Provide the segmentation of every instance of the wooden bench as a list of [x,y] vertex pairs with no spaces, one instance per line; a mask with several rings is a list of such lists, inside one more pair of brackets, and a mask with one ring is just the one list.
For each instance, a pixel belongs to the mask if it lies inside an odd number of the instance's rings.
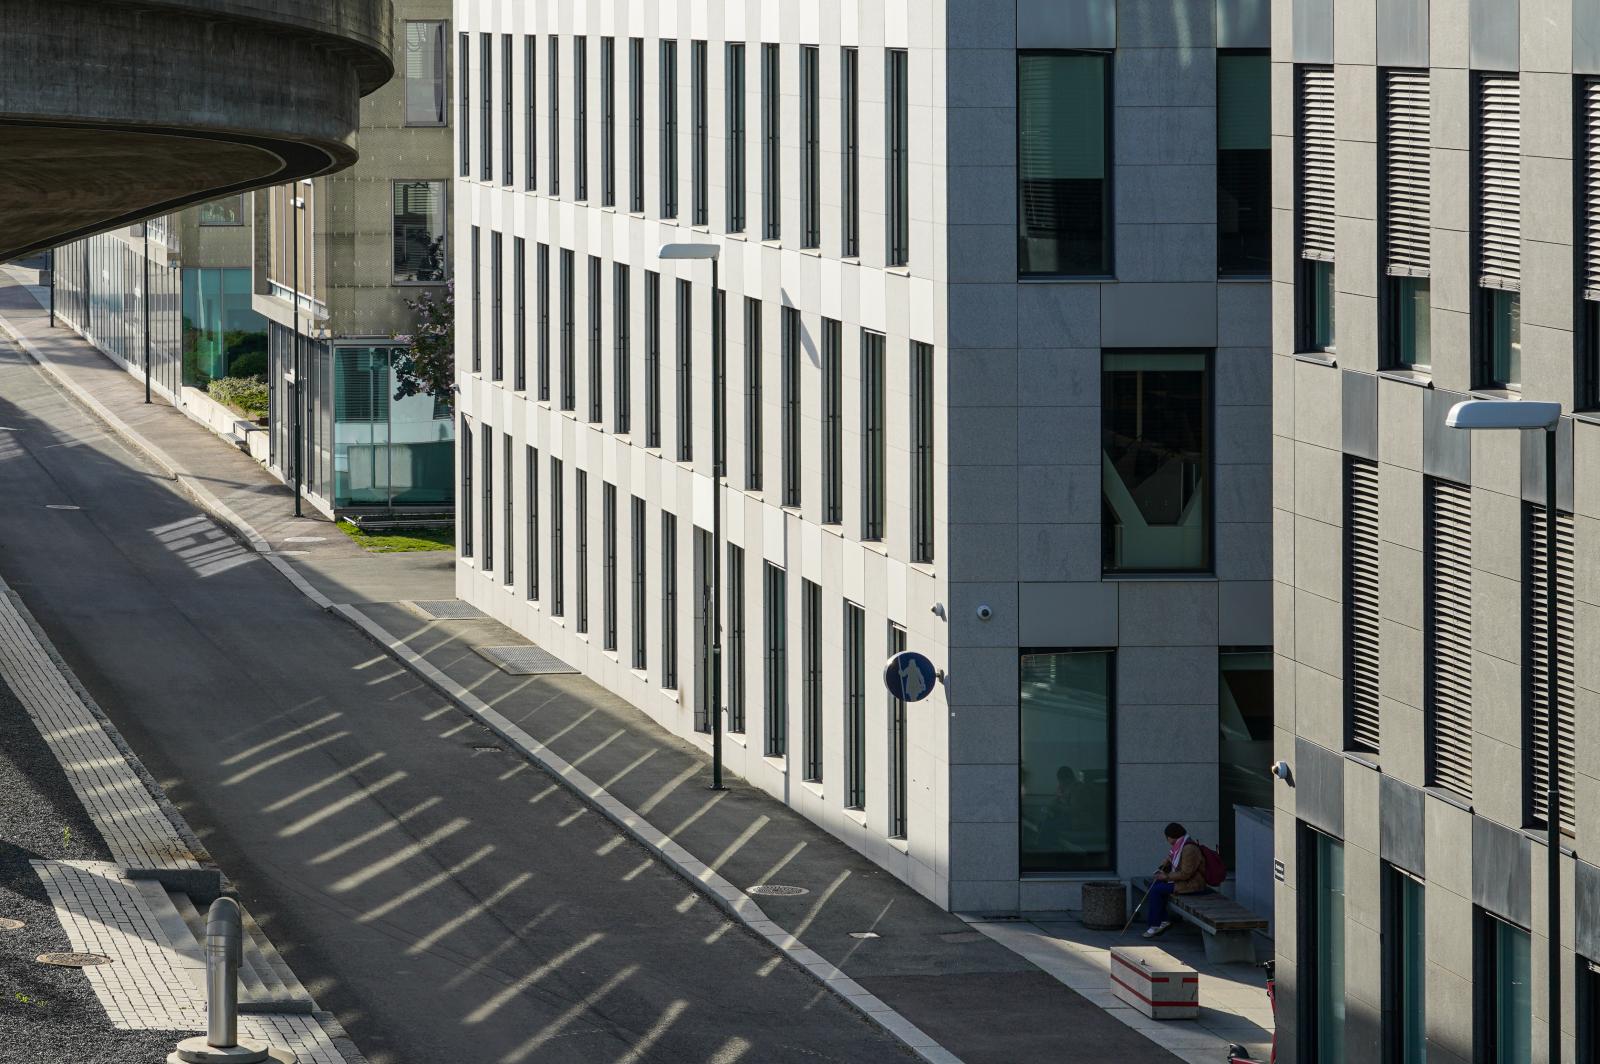
[[[1214,891],[1206,894],[1170,895],[1167,904],[1169,914],[1201,929],[1207,961],[1214,963],[1250,963],[1255,961],[1254,932],[1268,929],[1268,921],[1228,897]],[[1134,886],[1142,892],[1148,889],[1152,881],[1148,876],[1134,881]]]

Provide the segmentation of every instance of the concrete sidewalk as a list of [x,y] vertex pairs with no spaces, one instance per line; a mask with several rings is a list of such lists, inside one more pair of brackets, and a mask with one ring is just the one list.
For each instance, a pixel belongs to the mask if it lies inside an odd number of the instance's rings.
[[[659,728],[635,708],[578,675],[512,676],[479,655],[480,647],[527,644],[527,640],[486,618],[433,620],[408,605],[409,601],[453,599],[453,554],[370,556],[319,518],[288,518],[291,495],[256,464],[166,404],[145,407],[136,381],[66,329],[49,330],[43,311],[25,290],[0,278],[0,323],[62,384],[114,429],[179,479],[185,489],[322,606],[359,627],[402,662],[588,801],[596,814],[609,817],[695,883],[681,905],[715,904],[725,908],[930,1060],[1002,1064],[1062,1060],[1065,1051],[1085,1059],[1174,1060],[1156,1041],[1177,1033],[1076,991],[1085,974],[1033,963],[1026,945],[942,911],[889,874],[781,803],[735,779],[725,793],[708,792],[705,753]],[[1197,1028],[1182,1038],[1188,1060],[1217,1059],[1217,1034]],[[799,888],[791,893],[753,898],[745,891],[756,884]]]

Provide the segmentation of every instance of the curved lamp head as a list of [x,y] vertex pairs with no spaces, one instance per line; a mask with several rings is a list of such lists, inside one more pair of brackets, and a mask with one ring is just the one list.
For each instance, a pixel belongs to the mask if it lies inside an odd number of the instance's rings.
[[1557,403],[1516,400],[1468,400],[1455,404],[1446,417],[1446,426],[1472,431],[1479,430],[1552,430],[1560,420],[1561,406]]
[[661,246],[657,256],[664,260],[688,260],[717,259],[720,253],[720,245],[705,243],[670,243]]

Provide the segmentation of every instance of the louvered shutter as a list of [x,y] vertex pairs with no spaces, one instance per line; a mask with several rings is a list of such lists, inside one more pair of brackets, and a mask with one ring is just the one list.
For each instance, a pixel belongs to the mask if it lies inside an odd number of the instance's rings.
[[1300,255],[1305,258],[1333,261],[1335,245],[1335,100],[1333,70],[1326,67],[1302,67],[1300,93],[1301,110],[1299,219],[1300,223]]
[[1590,78],[1584,82],[1583,115],[1583,136],[1584,184],[1583,188],[1584,208],[1585,299],[1600,300],[1600,78]]
[[1430,736],[1428,783],[1448,789],[1470,802],[1472,795],[1473,718],[1472,713],[1471,489],[1451,482],[1429,479],[1426,548],[1427,582],[1425,603],[1427,683],[1425,696]]
[[1479,75],[1479,115],[1478,234],[1480,284],[1485,287],[1520,291],[1520,86],[1515,75]]
[[1529,742],[1530,798],[1534,819],[1543,820],[1547,815],[1548,706],[1546,695],[1547,670],[1553,653],[1556,668],[1557,700],[1557,736],[1562,830],[1575,834],[1574,788],[1575,784],[1575,608],[1574,527],[1572,515],[1557,512],[1555,563],[1556,589],[1556,623],[1553,641],[1547,627],[1546,595],[1549,566],[1544,507],[1526,506],[1528,554],[1526,587],[1527,679],[1529,686]]
[[1429,73],[1425,70],[1389,70],[1385,76],[1385,133],[1383,170],[1385,182],[1385,271],[1391,276],[1427,277],[1430,269],[1430,108]]
[[1346,459],[1345,568],[1345,678],[1348,748],[1376,752],[1380,749],[1379,698],[1380,626],[1379,541],[1379,475],[1377,463],[1352,457]]

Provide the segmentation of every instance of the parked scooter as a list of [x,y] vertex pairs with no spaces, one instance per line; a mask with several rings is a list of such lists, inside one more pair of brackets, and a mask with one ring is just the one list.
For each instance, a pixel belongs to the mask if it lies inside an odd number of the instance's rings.
[[[1276,1064],[1276,1006],[1275,983],[1275,962],[1270,959],[1257,965],[1266,971],[1266,989],[1272,1011],[1274,1030],[1271,1050],[1269,1060],[1271,1064]],[[1245,1047],[1237,1044],[1229,1045],[1227,1064],[1261,1064],[1258,1059],[1253,1057]]]

